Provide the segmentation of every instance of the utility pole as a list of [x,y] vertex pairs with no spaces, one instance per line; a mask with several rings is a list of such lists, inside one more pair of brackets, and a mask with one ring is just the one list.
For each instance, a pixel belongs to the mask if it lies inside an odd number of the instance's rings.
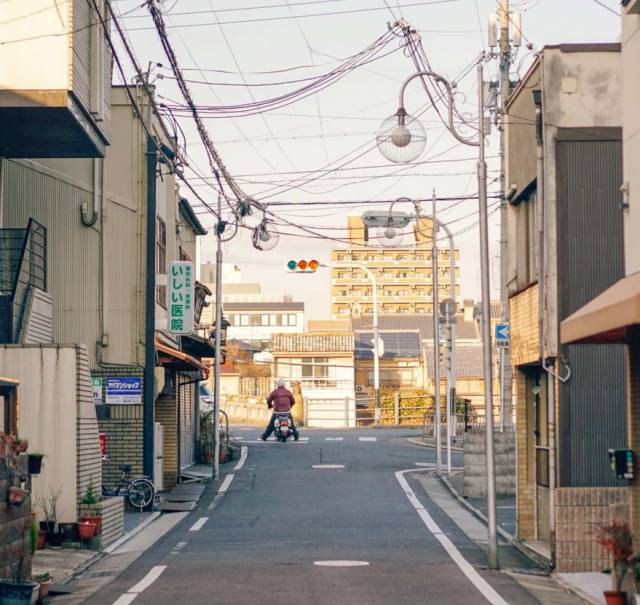
[[[225,227],[219,222],[216,226],[217,245],[216,256],[215,312],[215,340],[214,389],[213,450],[213,480],[219,480],[220,435],[220,383],[221,361],[222,335],[222,248],[222,233]],[[222,198],[219,194],[218,199],[218,217],[222,217]]]
[[[500,295],[502,310],[502,318],[505,323],[509,323],[510,317],[508,294],[507,230],[506,169],[506,104],[510,95],[510,70],[511,52],[509,31],[510,29],[509,0],[500,0],[500,42],[499,61],[500,83],[499,105],[500,117],[500,249],[501,268]],[[509,347],[502,347],[500,357],[500,403],[501,415],[500,422],[503,430],[511,428],[512,424],[513,409],[511,356]]]
[[432,314],[433,318],[434,360],[434,426],[436,445],[436,472],[439,476],[442,471],[441,416],[440,387],[440,352],[439,323],[438,282],[438,255],[437,240],[438,224],[436,214],[436,195],[434,189],[432,200]]

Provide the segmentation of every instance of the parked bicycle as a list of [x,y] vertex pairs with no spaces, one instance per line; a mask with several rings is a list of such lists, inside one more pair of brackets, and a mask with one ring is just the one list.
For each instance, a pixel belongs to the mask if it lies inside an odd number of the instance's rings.
[[[131,474],[133,467],[131,464],[122,464],[117,467],[122,473],[118,484],[113,490],[102,484],[102,495],[109,497],[122,497],[126,498],[132,507],[142,510],[148,507],[155,501],[155,487],[151,481],[146,477],[141,477],[131,478]],[[103,457],[103,460],[109,461],[108,457]]]

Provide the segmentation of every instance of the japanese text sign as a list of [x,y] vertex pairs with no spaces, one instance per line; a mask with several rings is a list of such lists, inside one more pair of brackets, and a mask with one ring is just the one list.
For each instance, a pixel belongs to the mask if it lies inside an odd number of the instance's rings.
[[194,291],[195,284],[193,263],[188,261],[174,261],[170,263],[169,276],[169,297],[168,306],[169,320],[168,322],[169,332],[175,334],[188,334],[193,331],[194,317],[194,304],[195,300]]

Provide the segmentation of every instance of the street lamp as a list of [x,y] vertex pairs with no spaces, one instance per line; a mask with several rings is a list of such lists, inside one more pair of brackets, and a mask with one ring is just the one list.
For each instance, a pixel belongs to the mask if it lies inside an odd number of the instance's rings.
[[[477,177],[478,181],[481,275],[481,330],[483,345],[483,368],[485,403],[486,429],[487,496],[488,518],[488,565],[490,569],[498,569],[496,513],[495,474],[493,420],[492,363],[490,329],[490,283],[488,238],[487,187],[487,170],[485,157],[483,64],[485,57],[483,52],[477,62],[478,114],[478,140],[471,140],[464,137],[456,130],[453,120],[455,110],[451,84],[443,77],[431,71],[418,71],[407,78],[401,86],[399,97],[399,107],[396,113],[383,123],[377,139],[379,149],[386,158],[394,162],[407,162],[419,157],[403,152],[412,145],[412,128],[415,129],[415,119],[408,121],[408,116],[404,106],[404,93],[409,83],[419,77],[426,77],[441,84],[446,90],[448,109],[448,121],[445,125],[454,138],[463,144],[478,147]],[[395,148],[395,155],[389,152],[389,145]]]
[[[437,231],[441,227],[447,235],[450,249],[450,299],[443,301],[446,311],[445,315],[449,329],[449,334],[452,363],[447,373],[447,414],[447,471],[451,475],[451,416],[452,384],[455,389],[455,328],[451,321],[452,314],[455,323],[455,310],[451,313],[450,305],[455,305],[456,292],[455,287],[455,244],[452,233],[446,224],[436,218],[435,193],[431,219],[432,223],[432,299],[434,338],[434,429],[436,444],[436,472],[441,473],[442,448],[441,443],[440,371],[438,360],[439,354],[439,335],[438,272]],[[409,225],[411,220],[415,219],[416,229],[420,233],[423,218],[430,218],[421,214],[420,206],[417,202],[407,197],[402,197],[393,201],[387,211],[367,211],[362,216],[363,223],[370,228],[378,227],[378,240],[383,246],[394,247],[402,244],[402,234],[399,230]],[[396,203],[411,203],[414,208],[414,215],[403,212],[393,211]]]

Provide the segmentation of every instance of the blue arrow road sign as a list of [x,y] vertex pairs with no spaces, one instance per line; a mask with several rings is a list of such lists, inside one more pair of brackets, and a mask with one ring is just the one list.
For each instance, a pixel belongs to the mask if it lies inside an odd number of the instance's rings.
[[510,337],[510,327],[509,323],[497,323],[496,326],[495,336],[496,342],[505,342],[509,341]]

